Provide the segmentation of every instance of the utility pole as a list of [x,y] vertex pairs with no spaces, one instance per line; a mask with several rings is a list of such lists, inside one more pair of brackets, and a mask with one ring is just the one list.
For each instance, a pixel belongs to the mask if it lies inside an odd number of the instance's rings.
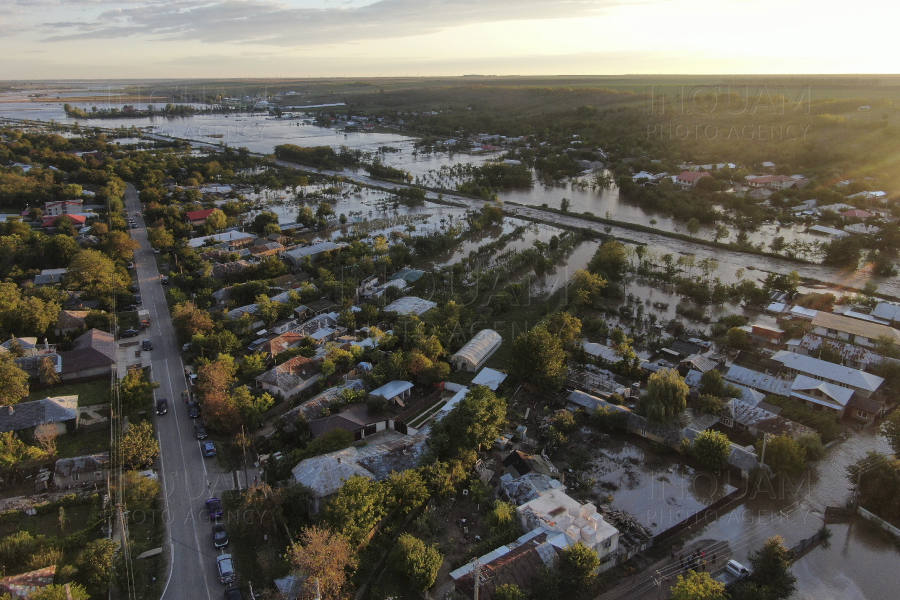
[[767,439],[768,436],[765,432],[763,435],[763,445],[761,453],[760,464],[764,464],[765,454]]

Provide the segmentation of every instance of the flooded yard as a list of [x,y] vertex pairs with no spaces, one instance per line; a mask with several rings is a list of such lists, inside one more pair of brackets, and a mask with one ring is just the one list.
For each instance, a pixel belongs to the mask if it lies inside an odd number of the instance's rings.
[[611,496],[611,507],[630,513],[655,535],[664,531],[735,490],[726,480],[709,472],[686,465],[679,454],[667,449],[661,450],[648,441],[633,435],[621,434],[612,435],[582,430],[584,438],[578,440],[577,445],[590,449],[590,466],[583,472],[582,479],[591,486],[587,495],[595,500]]

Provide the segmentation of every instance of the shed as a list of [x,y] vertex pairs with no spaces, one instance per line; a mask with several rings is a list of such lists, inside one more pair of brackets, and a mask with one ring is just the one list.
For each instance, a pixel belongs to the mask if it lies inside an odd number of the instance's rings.
[[502,382],[506,379],[507,375],[501,372],[488,368],[483,368],[471,382],[474,385],[483,385],[491,389],[492,391],[496,391]]
[[496,331],[489,329],[485,329],[478,333],[457,352],[451,357],[451,361],[455,365],[457,369],[473,372],[481,368],[484,364],[502,343],[502,338]]

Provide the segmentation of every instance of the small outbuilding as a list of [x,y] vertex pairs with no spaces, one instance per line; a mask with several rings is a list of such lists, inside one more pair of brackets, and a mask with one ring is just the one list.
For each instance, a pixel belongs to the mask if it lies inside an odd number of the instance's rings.
[[489,329],[484,329],[477,334],[458,351],[451,358],[451,362],[460,370],[474,372],[481,368],[484,364],[493,354],[498,349],[502,342],[502,338],[496,331]]

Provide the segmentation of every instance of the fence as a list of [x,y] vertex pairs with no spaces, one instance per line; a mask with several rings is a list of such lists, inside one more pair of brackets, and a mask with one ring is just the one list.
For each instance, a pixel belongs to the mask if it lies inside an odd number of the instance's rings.
[[858,514],[865,519],[875,523],[885,530],[897,537],[900,538],[900,528],[897,527],[889,523],[883,519],[861,507],[858,507]]
[[808,538],[801,540],[794,546],[790,549],[793,555],[793,560],[795,561],[802,557],[806,553],[816,546],[830,534],[824,527]]
[[701,510],[653,537],[653,546],[671,537],[704,519],[707,523],[711,523],[717,520],[720,516],[720,510],[723,513],[728,511],[735,505],[741,502],[745,497],[746,491],[746,483],[742,483],[742,485],[727,495]]

